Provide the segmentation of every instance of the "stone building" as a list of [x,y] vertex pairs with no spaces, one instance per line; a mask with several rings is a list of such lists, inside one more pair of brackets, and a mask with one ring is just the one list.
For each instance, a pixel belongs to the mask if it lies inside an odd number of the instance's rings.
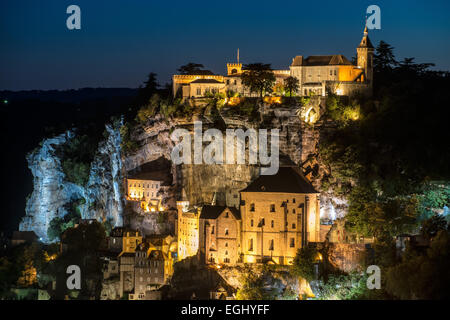
[[178,260],[182,260],[188,257],[196,255],[198,251],[199,245],[199,222],[200,208],[189,208],[189,201],[177,201],[178,216],[176,229],[177,231],[178,256]]
[[319,194],[303,176],[299,169],[295,167],[281,167],[276,175],[261,176],[241,192],[241,203],[240,210],[242,219],[241,244],[241,249],[243,256],[243,262],[248,263],[271,261],[278,264],[291,264],[298,249],[304,246],[308,242],[320,242],[320,217]]
[[208,264],[225,264],[234,265],[239,260],[240,252],[240,213],[236,208],[221,206],[206,205],[202,207],[199,219],[199,228],[200,232],[199,236],[200,260]]
[[167,279],[165,271],[166,264],[162,252],[158,250],[149,250],[148,245],[144,243],[139,245],[135,253],[135,266],[134,273],[135,277],[134,284],[134,295],[140,299],[144,298],[146,291],[156,290],[164,284]]
[[319,194],[305,178],[297,167],[280,167],[278,173],[274,175],[263,175],[256,179],[240,192],[240,210],[230,207],[211,205],[205,205],[199,209],[188,209],[189,204],[186,200],[178,202],[179,213],[178,222],[178,254],[180,260],[191,256],[198,255],[199,260],[207,264],[235,264],[239,262],[249,263],[268,262],[285,265],[292,263],[298,249],[311,242],[322,242],[324,237],[321,233],[320,216]]
[[160,189],[164,182],[160,174],[152,172],[139,172],[139,171],[129,175],[127,179],[127,200],[132,201],[140,201],[141,207],[145,212],[151,212],[164,211],[165,209],[162,205],[162,198],[160,194]]
[[112,252],[129,253],[134,253],[137,246],[141,243],[143,239],[142,234],[138,231],[128,229],[121,227],[117,227],[112,230],[109,238],[108,239],[108,250]]
[[[299,89],[297,94],[302,96],[315,95],[325,96],[330,91],[338,95],[348,95],[358,92],[368,95],[372,95],[373,69],[373,53],[374,49],[368,36],[367,26],[361,41],[357,49],[357,60],[355,65],[344,56],[340,54],[328,55],[320,55],[305,57],[299,55],[293,58],[288,70],[273,70],[276,80],[274,87],[274,92],[278,92],[277,87],[283,85],[284,79],[290,76],[299,79]],[[231,91],[245,97],[254,95],[242,85],[241,76],[244,71],[238,57],[238,63],[227,63],[227,75],[202,74],[194,75],[173,75],[173,95],[181,95],[183,99],[196,99],[204,97],[209,93],[223,93]]]
[[358,91],[367,94],[371,94],[373,81],[373,53],[374,49],[368,36],[367,26],[360,44],[357,48],[357,62],[355,66],[344,56],[340,54],[330,55],[310,56],[306,58],[300,55],[293,58],[292,63],[290,67],[291,75],[299,80],[299,94],[306,96],[311,94],[325,96],[328,90],[338,95],[349,95]]

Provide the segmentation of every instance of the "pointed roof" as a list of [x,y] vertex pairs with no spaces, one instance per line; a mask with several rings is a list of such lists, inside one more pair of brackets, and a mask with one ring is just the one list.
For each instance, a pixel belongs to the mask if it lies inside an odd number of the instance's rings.
[[221,206],[211,205],[204,205],[201,212],[200,219],[216,219],[227,209],[229,209],[233,216],[238,220],[240,220],[240,214],[238,210],[236,208],[232,207]]
[[358,47],[359,48],[374,48],[368,36],[368,29],[366,24],[364,31],[364,34],[362,39]]
[[263,192],[286,193],[299,193],[303,194],[318,193],[311,184],[303,175],[298,167],[280,167],[277,174],[273,175],[261,175],[246,188],[240,192]]

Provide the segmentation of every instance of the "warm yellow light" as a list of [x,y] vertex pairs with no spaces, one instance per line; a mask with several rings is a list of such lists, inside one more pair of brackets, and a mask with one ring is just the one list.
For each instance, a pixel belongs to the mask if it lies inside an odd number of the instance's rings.
[[336,92],[337,95],[343,95],[343,90],[341,89],[337,89]]
[[155,212],[155,208],[153,206],[151,209],[152,212]]

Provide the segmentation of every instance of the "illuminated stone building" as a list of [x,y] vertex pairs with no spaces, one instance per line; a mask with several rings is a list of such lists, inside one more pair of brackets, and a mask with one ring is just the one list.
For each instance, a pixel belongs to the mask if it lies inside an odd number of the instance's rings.
[[[243,67],[242,63],[227,63],[227,75],[211,75],[207,74],[197,75],[173,75],[172,79],[173,83],[173,92],[174,96],[180,94],[184,99],[193,98],[203,98],[209,94],[224,93],[231,91],[241,96],[257,96],[257,94],[251,92],[246,88],[242,84],[241,76],[243,71]],[[284,79],[290,75],[290,70],[273,70],[276,80],[275,85],[283,83]]]
[[[288,70],[273,70],[276,80],[274,87],[275,95],[279,86],[283,86],[284,79],[290,76],[295,77],[299,80],[299,86],[298,95],[307,96],[311,94],[325,96],[328,91],[341,95],[348,95],[358,92],[364,94],[371,95],[373,78],[373,53],[374,49],[368,36],[367,26],[361,41],[357,49],[357,60],[355,65],[341,54],[327,55],[320,55],[305,57],[299,55],[293,58]],[[172,79],[174,96],[178,94],[184,99],[196,99],[204,97],[209,93],[224,93],[231,91],[244,97],[253,95],[242,85],[241,76],[244,71],[238,55],[238,63],[227,63],[227,75],[202,74],[194,75],[173,75]]]
[[141,172],[131,175],[127,179],[127,200],[132,201],[139,201],[142,209],[147,212],[151,212],[164,211],[165,209],[162,205],[162,198],[160,194],[160,190],[162,185],[164,181],[160,178],[154,173],[150,173]]
[[362,93],[371,94],[373,79],[373,53],[374,49],[368,36],[367,26],[364,31],[363,37],[357,49],[357,62],[355,66],[344,56],[340,54],[332,55],[310,56],[305,58],[300,55],[293,58],[292,63],[290,67],[291,75],[299,80],[299,93],[304,96],[312,94],[324,96],[328,90],[339,95],[349,95],[357,91]]
[[196,255],[198,253],[199,243],[199,224],[200,208],[189,208],[189,201],[177,201],[178,216],[177,223],[177,234],[178,256],[178,260],[182,260],[188,257]]
[[239,262],[248,263],[270,262],[285,265],[291,264],[298,250],[310,242],[322,242],[324,237],[321,233],[319,194],[297,167],[280,167],[278,173],[274,175],[260,176],[241,192],[240,210],[223,206],[205,205],[200,208],[189,209],[189,201],[178,201],[178,255],[180,260],[197,255],[200,261],[209,264],[226,264],[233,265]]
[[308,242],[320,242],[320,215],[319,194],[303,176],[299,169],[295,167],[281,167],[276,175],[260,176],[245,189],[241,191],[241,202],[240,211],[242,220],[241,243],[241,251],[243,255],[243,262],[250,263],[269,261],[279,264],[291,264],[298,249],[304,246]]
[[241,220],[239,211],[235,208],[222,206],[208,205],[204,205],[201,210],[199,225],[200,234],[199,235],[200,260],[208,264],[226,264],[233,265],[239,260],[240,248],[240,224]]

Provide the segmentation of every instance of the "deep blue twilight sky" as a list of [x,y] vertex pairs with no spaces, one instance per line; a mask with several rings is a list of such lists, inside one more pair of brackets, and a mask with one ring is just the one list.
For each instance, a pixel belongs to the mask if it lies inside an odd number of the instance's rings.
[[[240,48],[241,61],[245,63],[256,62],[272,63],[274,68],[287,68],[295,55],[332,54],[342,53],[350,59],[355,53],[355,48],[361,39],[366,7],[374,3],[381,8],[381,30],[369,32],[374,45],[381,39],[394,46],[397,58],[416,57],[418,62],[434,62],[437,69],[450,70],[450,1],[443,0],[413,1],[384,1],[378,0],[364,1],[212,1],[172,1],[132,0],[125,1],[101,0],[1,0],[0,5],[0,89],[18,90],[27,89],[63,89],[87,87],[137,87],[150,71],[157,72],[161,83],[167,82],[179,66],[188,62],[196,62],[217,73],[225,73],[225,63],[236,59],[236,49]],[[66,27],[66,9],[71,3],[81,7],[81,30],[70,31]]]

